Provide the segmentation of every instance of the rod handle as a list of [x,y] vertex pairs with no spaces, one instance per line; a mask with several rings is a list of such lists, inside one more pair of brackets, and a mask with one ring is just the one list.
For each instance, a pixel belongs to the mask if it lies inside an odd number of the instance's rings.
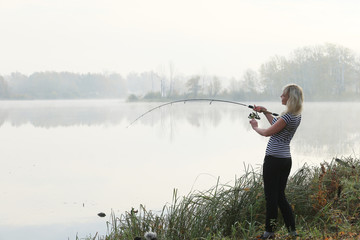
[[279,114],[270,112],[269,111],[266,111],[262,113],[267,113],[272,115],[275,116],[279,116]]
[[[279,116],[279,114],[270,112],[268,111],[267,111],[263,113],[268,113],[274,116]],[[252,109],[254,108],[254,106],[250,105],[247,106]]]

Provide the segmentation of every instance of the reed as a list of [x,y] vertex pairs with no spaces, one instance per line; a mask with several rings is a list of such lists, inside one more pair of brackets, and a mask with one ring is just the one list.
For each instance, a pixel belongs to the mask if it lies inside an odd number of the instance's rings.
[[[156,233],[158,239],[173,240],[206,239],[210,240],[221,239],[252,239],[264,229],[265,207],[261,172],[254,171],[251,167],[247,167],[244,175],[234,181],[234,185],[220,184],[219,178],[215,186],[206,191],[192,191],[186,196],[178,196],[177,190],[174,190],[172,204],[166,204],[160,212],[156,213],[149,211],[141,204],[138,210],[132,209],[118,217],[113,212],[110,220],[107,224],[108,228],[107,236],[97,239],[115,240],[132,239],[143,236],[146,232],[151,231]],[[325,239],[330,236],[336,239],[351,239],[360,232],[360,160],[349,157],[340,159],[335,158],[329,163],[324,162],[318,167],[312,167],[305,165],[293,174],[289,179],[287,189],[287,197],[293,208],[296,216],[297,228],[303,239]],[[285,239],[287,234],[286,229],[282,225],[281,217],[279,217],[279,229],[277,233],[278,239]]]

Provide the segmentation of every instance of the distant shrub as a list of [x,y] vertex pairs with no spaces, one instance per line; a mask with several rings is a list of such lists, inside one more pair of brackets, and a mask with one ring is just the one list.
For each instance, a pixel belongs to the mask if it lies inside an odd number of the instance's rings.
[[143,98],[145,100],[157,100],[161,99],[161,93],[159,92],[150,92],[146,94]]
[[134,94],[132,94],[128,96],[127,101],[130,102],[134,102],[139,101],[139,97]]

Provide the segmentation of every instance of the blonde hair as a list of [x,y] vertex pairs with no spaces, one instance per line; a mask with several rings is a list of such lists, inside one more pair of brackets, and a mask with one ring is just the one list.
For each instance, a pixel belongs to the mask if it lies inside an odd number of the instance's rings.
[[286,102],[287,110],[286,109],[285,113],[290,113],[296,115],[297,115],[301,114],[302,110],[303,101],[304,101],[303,91],[301,87],[295,84],[288,84],[283,88],[283,92],[289,96],[287,103]]

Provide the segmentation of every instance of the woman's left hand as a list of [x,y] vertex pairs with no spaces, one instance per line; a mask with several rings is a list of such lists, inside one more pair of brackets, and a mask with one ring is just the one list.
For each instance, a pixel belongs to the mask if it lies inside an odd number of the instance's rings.
[[261,106],[256,106],[254,103],[253,109],[254,111],[262,113],[267,111],[267,109],[265,107]]
[[258,123],[255,119],[251,119],[250,122],[251,125],[253,129],[258,127]]

